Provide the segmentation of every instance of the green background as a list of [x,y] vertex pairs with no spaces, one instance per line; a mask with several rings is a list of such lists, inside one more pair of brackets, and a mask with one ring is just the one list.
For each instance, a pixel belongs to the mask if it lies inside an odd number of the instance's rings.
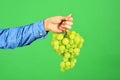
[[120,80],[120,0],[0,0],[0,28],[4,28],[13,27],[24,25],[44,19],[51,16],[61,15],[65,16],[71,13],[73,14],[74,22],[72,29],[79,33],[84,37],[85,41],[83,48],[81,50],[80,56],[77,57],[77,62],[75,68],[67,71],[63,73],[60,70],[59,64],[61,59],[53,50],[51,46],[50,47],[50,42],[52,38],[52,34],[50,31],[48,34],[46,38],[46,39],[41,40],[37,40],[31,44],[31,45],[19,48],[13,49],[8,49],[4,50],[0,49],[0,80]]

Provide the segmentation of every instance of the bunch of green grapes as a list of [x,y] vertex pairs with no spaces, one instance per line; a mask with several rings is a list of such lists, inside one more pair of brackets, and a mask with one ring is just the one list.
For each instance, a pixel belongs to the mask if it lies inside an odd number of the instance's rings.
[[68,31],[64,33],[53,33],[53,38],[51,42],[51,46],[52,45],[54,50],[61,56],[62,56],[62,60],[60,64],[61,71],[63,71],[73,68],[75,66],[76,60],[75,56],[78,56],[80,52],[80,47],[81,49],[84,41],[84,39],[79,35],[80,34],[74,31]]

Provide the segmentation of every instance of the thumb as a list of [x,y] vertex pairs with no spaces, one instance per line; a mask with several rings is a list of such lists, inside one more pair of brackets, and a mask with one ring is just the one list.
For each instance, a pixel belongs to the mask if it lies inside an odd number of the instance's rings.
[[72,18],[72,14],[67,15],[69,16],[63,16],[61,17],[63,21],[64,20],[68,20],[71,16]]
[[72,17],[72,14],[70,14],[67,16],[68,18]]
[[68,17],[67,16],[63,16],[62,15],[61,20],[68,20]]
[[72,14],[70,14],[64,18],[66,19],[64,20],[69,20],[72,16]]

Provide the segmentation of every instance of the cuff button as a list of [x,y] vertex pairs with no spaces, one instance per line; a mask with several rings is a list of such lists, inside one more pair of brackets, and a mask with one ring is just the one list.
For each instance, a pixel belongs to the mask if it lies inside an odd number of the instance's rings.
[[42,33],[40,33],[40,36],[42,36]]

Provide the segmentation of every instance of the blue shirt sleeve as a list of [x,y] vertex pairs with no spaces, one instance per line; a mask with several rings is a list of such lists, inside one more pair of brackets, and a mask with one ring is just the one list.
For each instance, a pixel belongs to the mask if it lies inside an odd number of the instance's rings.
[[14,49],[12,48],[20,47],[28,45],[37,39],[41,39],[45,38],[45,37],[47,34],[47,32],[44,27],[44,20],[41,20],[41,21],[27,25],[14,28],[0,29],[0,48],[3,49],[7,49],[9,48]]

